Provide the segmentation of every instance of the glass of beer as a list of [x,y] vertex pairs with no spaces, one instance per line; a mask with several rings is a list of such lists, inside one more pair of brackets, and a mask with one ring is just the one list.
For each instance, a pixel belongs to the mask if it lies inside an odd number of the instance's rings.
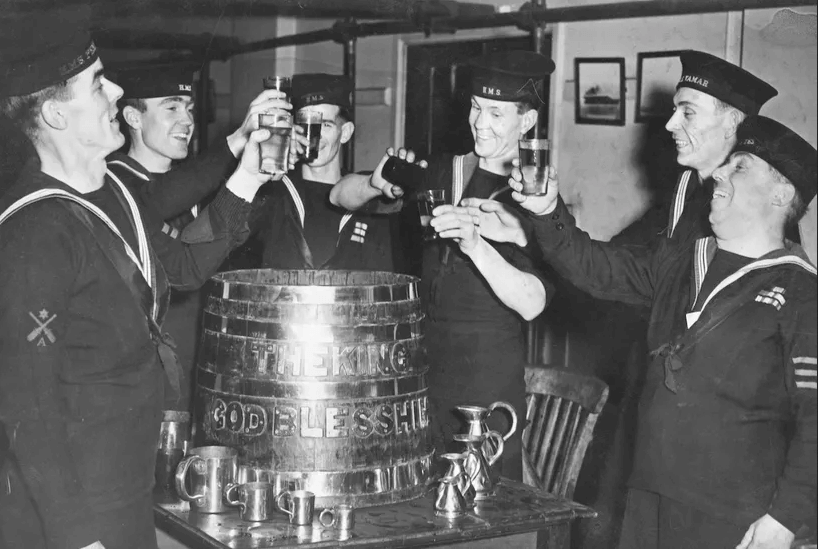
[[449,203],[449,191],[445,189],[433,189],[431,190],[419,191],[416,195],[423,237],[424,241],[431,241],[439,238],[439,234],[435,230],[430,224],[433,210],[438,206]]
[[276,89],[286,94],[287,99],[291,98],[292,86],[290,77],[282,76],[272,76],[263,78],[263,83],[264,89]]
[[548,139],[520,139],[519,144],[519,165],[522,175],[523,190],[521,194],[541,196],[546,194],[548,189],[548,177],[550,162],[550,144]]
[[307,138],[308,142],[302,155],[304,161],[308,163],[317,159],[320,142],[322,123],[322,113],[318,111],[308,110],[299,110],[296,114],[295,122],[303,131],[303,135]]
[[259,113],[259,128],[267,129],[270,133],[270,138],[260,143],[260,163],[259,172],[267,174],[286,173],[289,169],[288,157],[290,146],[292,127],[292,116],[285,112]]

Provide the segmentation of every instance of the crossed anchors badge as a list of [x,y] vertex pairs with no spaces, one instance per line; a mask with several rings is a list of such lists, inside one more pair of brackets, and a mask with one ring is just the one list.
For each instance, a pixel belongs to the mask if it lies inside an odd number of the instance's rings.
[[49,316],[49,312],[45,309],[41,309],[36,315],[31,312],[28,313],[30,317],[34,320],[37,325],[27,336],[27,340],[31,342],[38,338],[37,346],[47,346],[46,339],[51,343],[55,343],[56,338],[53,332],[48,326],[57,316],[56,314]]

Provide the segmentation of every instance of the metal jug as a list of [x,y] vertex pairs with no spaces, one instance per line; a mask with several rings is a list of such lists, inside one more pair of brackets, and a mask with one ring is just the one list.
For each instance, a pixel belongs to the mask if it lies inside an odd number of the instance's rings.
[[449,461],[449,467],[444,477],[454,477],[459,479],[457,485],[461,493],[464,497],[465,503],[467,508],[473,508],[476,494],[474,487],[469,476],[465,471],[464,462],[466,458],[466,454],[462,453],[446,453],[441,455],[441,458]]
[[[463,434],[454,435],[453,439],[466,445],[464,468],[470,479],[475,492],[475,501],[486,499],[494,495],[495,482],[492,474],[491,467],[502,454],[504,442],[502,436],[494,430],[479,436]],[[486,459],[481,447],[490,439],[494,440],[497,445],[498,449],[491,459]]]
[[466,503],[464,498],[458,487],[459,478],[455,477],[451,477],[447,476],[442,478],[438,487],[435,502],[435,515],[450,518],[461,516],[466,512]]
[[[511,426],[507,433],[501,435],[504,441],[508,440],[516,431],[518,423],[518,417],[515,409],[510,403],[503,401],[497,401],[486,407],[467,405],[461,405],[455,407],[465,419],[467,423],[467,427],[466,434],[480,436],[490,431],[485,421],[496,409],[501,408],[508,411],[512,420]],[[489,440],[487,444],[483,445],[482,451],[487,460],[491,460],[494,455],[497,451],[498,447],[493,440]]]

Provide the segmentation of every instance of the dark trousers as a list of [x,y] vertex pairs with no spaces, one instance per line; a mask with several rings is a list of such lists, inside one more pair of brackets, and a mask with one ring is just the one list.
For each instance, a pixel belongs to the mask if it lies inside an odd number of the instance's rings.
[[[42,520],[25,484],[15,459],[10,455],[0,469],[0,549],[48,549],[64,547],[58,539],[49,544],[44,536]],[[156,549],[157,545],[153,517],[151,497],[149,493],[142,499],[120,506],[112,505],[108,507],[92,511],[93,516],[87,517],[88,530],[108,549]]]
[[635,489],[629,489],[619,549],[733,549],[739,544],[750,525],[737,525],[711,516],[689,506],[654,493]]

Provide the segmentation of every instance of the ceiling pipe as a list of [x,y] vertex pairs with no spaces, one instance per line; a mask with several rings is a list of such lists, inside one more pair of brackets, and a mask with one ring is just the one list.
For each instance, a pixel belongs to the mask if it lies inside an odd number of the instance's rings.
[[[355,24],[353,28],[344,29],[358,37],[425,32],[430,33],[507,26],[517,26],[531,31],[538,24],[679,15],[736,11],[747,9],[779,8],[818,5],[818,0],[655,0],[556,8],[546,8],[526,3],[518,12],[472,17],[445,17],[431,18],[427,28],[420,28],[412,21],[388,21]],[[254,52],[280,47],[306,44],[329,40],[337,40],[339,31],[335,27],[296,35],[280,37],[242,45],[216,54],[222,57]]]
[[451,33],[460,30],[514,26],[531,32],[538,25],[549,23],[571,22],[723,12],[750,9],[781,8],[818,5],[818,0],[656,0],[557,8],[545,8],[527,3],[516,12],[473,17],[430,17],[425,27],[421,28],[414,21],[390,21],[359,23],[346,19],[338,22],[331,28],[263,40],[224,48],[211,46],[205,54],[187,54],[167,58],[171,63],[173,59],[188,61],[205,57],[224,61],[235,55],[264,51],[281,47],[303,45],[326,41],[334,41],[344,44],[346,36],[360,37],[424,32],[427,36],[432,33]]

